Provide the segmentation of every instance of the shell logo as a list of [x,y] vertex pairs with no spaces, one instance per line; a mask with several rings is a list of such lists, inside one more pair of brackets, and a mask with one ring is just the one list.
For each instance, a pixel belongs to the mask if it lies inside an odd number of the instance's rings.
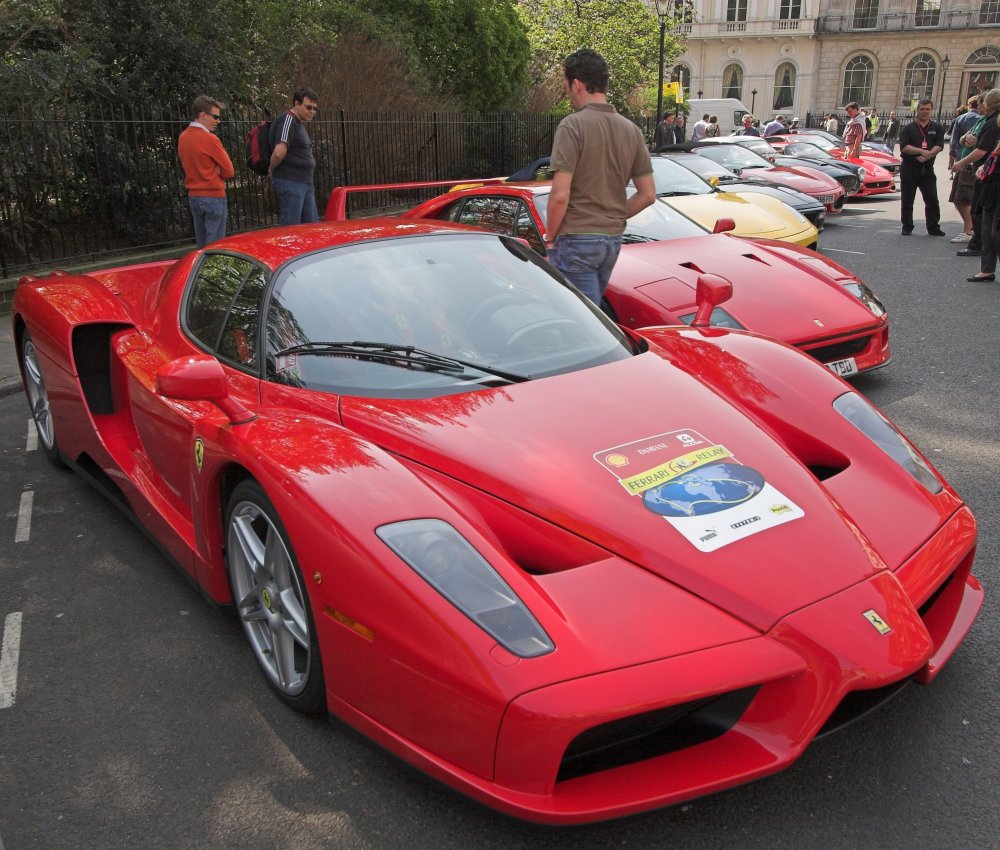
[[629,464],[629,460],[627,456],[615,453],[607,456],[605,461],[609,464],[616,467],[622,467]]

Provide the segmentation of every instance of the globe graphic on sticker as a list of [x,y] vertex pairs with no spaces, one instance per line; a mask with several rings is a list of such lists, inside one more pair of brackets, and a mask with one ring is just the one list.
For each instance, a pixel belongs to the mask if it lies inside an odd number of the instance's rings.
[[764,476],[755,469],[732,462],[718,462],[703,466],[682,475],[663,485],[646,491],[643,496],[643,503],[650,510],[660,515],[670,517],[692,517],[718,512],[747,501],[761,491],[765,482]]

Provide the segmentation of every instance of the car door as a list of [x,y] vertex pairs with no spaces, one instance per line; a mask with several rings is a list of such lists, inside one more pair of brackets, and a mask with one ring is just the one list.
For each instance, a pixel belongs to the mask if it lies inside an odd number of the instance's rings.
[[[181,308],[181,327],[195,348],[214,355],[224,364],[233,393],[256,400],[258,383],[259,319],[262,295],[269,275],[267,270],[247,257],[223,253],[209,253],[204,256],[194,272]],[[131,413],[141,448],[149,462],[143,474],[182,521],[191,522],[191,467],[193,456],[193,433],[195,423],[206,418],[225,419],[218,406],[211,402],[183,401],[167,398],[156,392],[155,371],[185,352],[169,350],[153,342],[144,352],[133,352],[129,358]]]

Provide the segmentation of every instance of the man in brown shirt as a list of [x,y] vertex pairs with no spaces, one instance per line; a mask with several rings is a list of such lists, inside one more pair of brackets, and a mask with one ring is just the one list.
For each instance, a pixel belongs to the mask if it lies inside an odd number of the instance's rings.
[[[592,49],[580,49],[564,60],[565,88],[575,112],[562,120],[556,131],[551,158],[554,175],[547,213],[547,232],[548,258],[579,290],[596,304],[600,303],[619,253],[626,220],[655,201],[655,188],[649,154],[639,127],[620,115],[607,101],[606,93],[610,72],[605,59]],[[631,179],[637,191],[629,197],[625,189]]]

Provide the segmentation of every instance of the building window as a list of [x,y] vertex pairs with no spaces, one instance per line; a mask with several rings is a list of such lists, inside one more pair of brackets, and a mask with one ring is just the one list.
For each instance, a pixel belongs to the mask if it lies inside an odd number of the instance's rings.
[[1000,0],[983,0],[980,7],[979,24],[996,24],[1000,23]]
[[743,21],[747,21],[747,0],[727,0],[727,10],[726,19],[728,22]]
[[801,18],[801,9],[802,5],[801,0],[781,0],[779,10],[779,19],[784,20],[797,20]]
[[777,68],[775,75],[773,109],[777,111],[790,109],[794,101],[796,74],[795,67],[790,63],[785,62]]
[[680,81],[685,99],[689,99],[691,95],[690,83],[691,79],[691,72],[689,67],[684,64],[678,64],[673,69],[671,75],[671,81]]
[[[1000,49],[992,46],[989,46],[978,49],[968,56],[966,61],[966,65],[989,65],[1000,64]],[[995,4],[1000,8],[1000,0]]]
[[915,25],[919,27],[923,26],[932,27],[938,26],[940,17],[941,0],[917,0],[917,6],[915,16]]
[[742,100],[743,70],[739,64],[733,63],[726,67],[723,73],[722,97]]
[[841,102],[845,104],[854,101],[863,106],[870,104],[871,99],[874,69],[874,62],[870,57],[863,55],[858,55],[851,58],[845,66],[843,90]]
[[853,25],[855,29],[874,29],[877,23],[879,0],[856,0],[855,5]]
[[901,105],[907,105],[924,98],[932,98],[934,93],[934,86],[936,70],[936,63],[932,55],[928,53],[919,53],[911,58],[905,65]]

